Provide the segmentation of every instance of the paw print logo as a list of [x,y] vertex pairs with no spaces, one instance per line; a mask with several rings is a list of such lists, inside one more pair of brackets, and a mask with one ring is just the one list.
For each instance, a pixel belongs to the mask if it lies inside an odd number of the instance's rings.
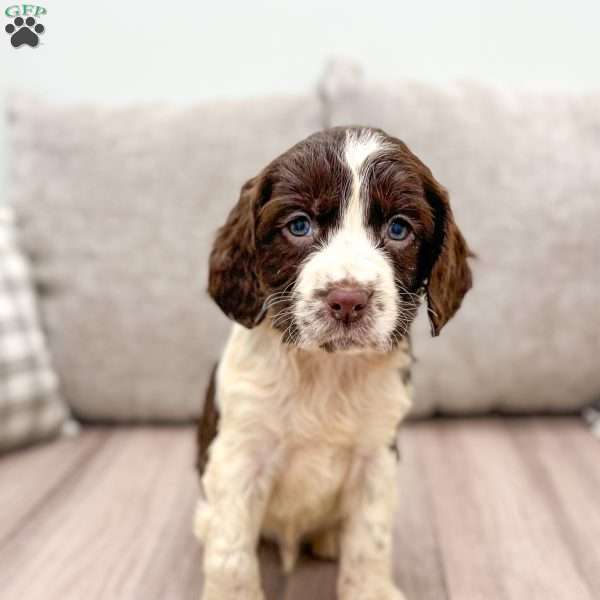
[[21,16],[15,18],[12,24],[6,25],[5,30],[7,34],[11,35],[10,39],[12,46],[16,48],[25,45],[32,47],[36,47],[39,42],[39,34],[42,34],[45,30],[44,26],[36,21],[32,16],[28,17],[24,20]]

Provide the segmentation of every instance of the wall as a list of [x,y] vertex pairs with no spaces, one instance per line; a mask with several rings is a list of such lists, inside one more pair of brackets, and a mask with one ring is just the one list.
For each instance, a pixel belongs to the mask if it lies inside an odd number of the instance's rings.
[[[42,20],[47,30],[38,49],[11,47],[3,27],[8,21],[3,12],[14,0],[0,2],[2,29],[0,33],[0,109],[7,89],[19,89],[42,94],[52,99],[118,102],[167,98],[180,102],[209,97],[236,97],[304,90],[318,78],[325,60],[333,55],[358,58],[372,78],[418,78],[441,81],[458,78],[483,79],[505,84],[582,89],[600,86],[600,36],[596,33],[600,19],[600,3],[592,1],[506,0],[499,2],[464,0],[429,2],[371,1],[264,0],[211,3],[205,0],[98,2],[67,0],[48,0],[39,2],[49,10]],[[0,173],[4,174],[7,157],[5,130],[0,128]],[[0,200],[5,196],[5,177],[0,176]]]

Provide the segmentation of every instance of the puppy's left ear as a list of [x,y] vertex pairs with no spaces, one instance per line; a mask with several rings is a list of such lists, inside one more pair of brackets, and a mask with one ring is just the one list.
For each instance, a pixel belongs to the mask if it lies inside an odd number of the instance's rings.
[[434,239],[429,272],[426,288],[428,311],[432,336],[437,336],[443,327],[458,310],[465,295],[472,286],[472,275],[467,259],[473,255],[456,224],[451,210],[447,191],[428,173],[423,180],[427,199],[433,211],[435,222]]
[[209,281],[208,290],[210,295],[227,316],[248,328],[252,328],[259,323],[263,316],[262,307],[265,298],[260,285],[257,269],[256,240],[255,239],[257,214],[262,195],[268,193],[268,186],[260,174],[246,182],[241,190],[239,200],[230,213],[225,224],[218,231],[209,259]]

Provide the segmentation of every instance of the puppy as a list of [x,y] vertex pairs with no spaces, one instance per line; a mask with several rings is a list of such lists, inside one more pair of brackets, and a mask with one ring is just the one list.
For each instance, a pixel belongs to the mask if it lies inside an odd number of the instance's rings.
[[256,551],[259,535],[278,542],[286,572],[293,568],[300,544],[310,544],[316,555],[340,558],[339,600],[399,600],[403,596],[393,585],[391,574],[393,512],[396,499],[395,431],[411,405],[404,375],[410,366],[409,329],[422,298],[426,299],[433,336],[437,334],[458,309],[471,284],[468,247],[453,218],[446,191],[403,142],[375,128],[342,127],[318,132],[289,149],[243,186],[239,200],[218,233],[210,258],[209,294],[235,323],[212,383],[199,433],[202,494],[195,516],[195,534],[204,542],[204,600],[263,600]]

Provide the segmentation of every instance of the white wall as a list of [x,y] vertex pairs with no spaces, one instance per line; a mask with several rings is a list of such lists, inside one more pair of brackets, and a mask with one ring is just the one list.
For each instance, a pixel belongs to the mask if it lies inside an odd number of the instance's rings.
[[[577,89],[600,86],[600,3],[596,0],[504,0],[500,2],[465,0],[418,2],[370,0],[321,1],[315,0],[244,0],[234,1],[184,0],[156,2],[138,0],[103,2],[64,0],[39,1],[49,12],[41,19],[46,27],[42,45],[35,49],[11,47],[3,27],[8,21],[3,11],[16,0],[3,0],[0,37],[0,98],[13,87],[43,94],[51,98],[120,101],[168,98],[180,101],[209,97],[234,97],[308,89],[318,77],[325,59],[334,55],[358,58],[371,78],[418,78],[436,80],[475,78],[509,84]],[[0,171],[4,171],[6,156],[4,131],[0,130]],[[5,194],[0,176],[0,198]]]

